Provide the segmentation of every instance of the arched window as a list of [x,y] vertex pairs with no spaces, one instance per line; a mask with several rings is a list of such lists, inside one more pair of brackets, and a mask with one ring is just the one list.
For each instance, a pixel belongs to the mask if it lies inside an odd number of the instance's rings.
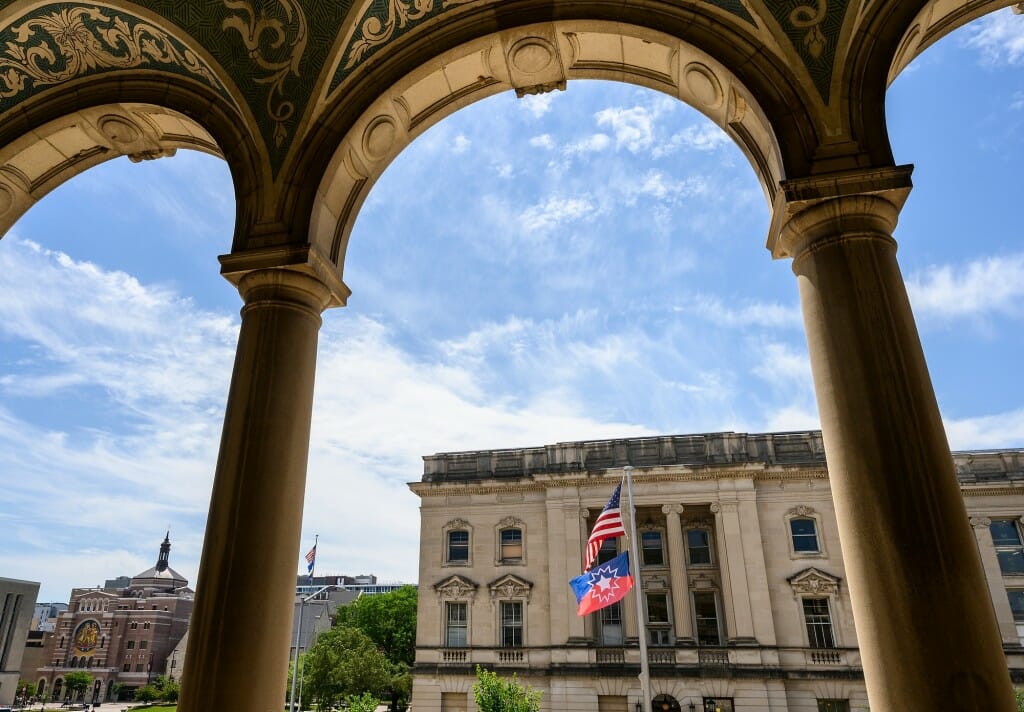
[[456,518],[446,523],[441,532],[443,545],[442,554],[442,566],[472,566],[473,540],[473,527],[466,521],[460,518]]
[[523,558],[523,540],[522,531],[519,527],[501,529],[499,536],[500,538],[500,560],[502,563],[521,562]]
[[150,628],[150,622],[145,622],[142,629],[147,630]]
[[468,563],[469,559],[469,549],[470,539],[468,530],[459,530],[448,531],[447,544],[447,563]]
[[816,523],[814,519],[807,517],[798,517],[790,520],[790,528],[792,539],[793,550],[797,553],[817,553],[820,551]]
[[46,690],[46,686],[47,682],[45,678],[41,678],[37,685],[37,696],[42,699]]

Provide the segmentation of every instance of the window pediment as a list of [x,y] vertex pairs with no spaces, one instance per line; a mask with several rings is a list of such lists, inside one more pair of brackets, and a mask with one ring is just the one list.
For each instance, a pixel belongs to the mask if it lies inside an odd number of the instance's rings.
[[841,579],[818,569],[811,567],[791,576],[787,580],[796,594],[811,594],[832,595],[837,594]]
[[434,585],[435,590],[442,599],[470,599],[474,598],[479,585],[468,578],[458,575],[452,575]]
[[521,599],[528,600],[533,586],[532,583],[512,574],[506,574],[487,585],[492,599]]

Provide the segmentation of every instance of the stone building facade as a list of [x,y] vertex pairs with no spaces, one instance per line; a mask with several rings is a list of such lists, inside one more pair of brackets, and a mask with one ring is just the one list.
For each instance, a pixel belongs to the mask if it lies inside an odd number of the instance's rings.
[[16,697],[26,640],[33,616],[34,608],[39,588],[39,583],[5,578],[0,578],[0,706],[11,705]]
[[120,683],[122,697],[166,671],[169,657],[187,630],[193,604],[194,592],[184,577],[169,566],[170,541],[168,535],[163,542],[155,566],[131,578],[126,587],[76,588],[72,590],[68,610],[59,613],[54,631],[44,637],[42,648],[37,654],[43,662],[33,670],[23,669],[22,677],[36,682],[40,697],[60,701],[68,697],[63,677],[73,670],[85,670],[93,676],[94,686],[82,698],[87,702],[115,699],[115,683]]
[[[474,666],[489,666],[544,691],[543,710],[625,712],[640,708],[638,635],[647,636],[654,710],[836,712],[868,710],[863,671],[820,432],[766,434],[725,433],[556,444],[537,448],[437,454],[426,458],[423,480],[409,486],[421,499],[420,595],[413,705],[418,712],[473,710]],[[1024,450],[955,453],[959,484],[979,547],[1011,677],[1024,681],[1024,651],[1020,644],[1024,623],[1024,552],[1021,517],[1024,512]],[[633,485],[646,615],[643,632],[638,631],[635,596],[581,619],[567,581],[579,574],[590,527],[620,479],[625,465],[634,466]],[[615,547],[604,548],[598,561],[616,555]]]

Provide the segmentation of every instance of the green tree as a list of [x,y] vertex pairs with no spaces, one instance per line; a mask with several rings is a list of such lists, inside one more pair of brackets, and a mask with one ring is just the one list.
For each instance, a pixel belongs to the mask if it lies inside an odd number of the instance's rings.
[[155,685],[147,684],[136,689],[134,695],[134,700],[139,702],[150,703],[156,701],[160,696],[160,691]]
[[477,666],[476,670],[478,681],[473,688],[474,696],[479,712],[539,712],[541,702],[542,692],[519,684],[515,675],[508,681],[502,680],[496,673]]
[[180,685],[177,681],[171,680],[166,680],[160,687],[160,700],[171,703],[177,702],[180,695]]
[[377,697],[369,693],[365,693],[361,695],[351,695],[346,698],[346,703],[348,707],[348,712],[374,712],[380,702]]
[[24,679],[19,679],[17,689],[19,695],[26,699],[36,696],[37,691],[37,687],[35,683]]
[[1024,690],[1015,687],[1015,699],[1017,706],[1018,712],[1024,712]]
[[391,667],[382,653],[368,636],[359,629],[347,627],[336,627],[320,635],[307,654],[303,671],[305,693],[321,707],[331,706],[347,695],[358,695],[364,693],[380,694],[386,689],[390,681]]
[[66,674],[64,677],[65,690],[74,698],[85,694],[93,682],[93,676],[87,672],[83,671],[73,671]]
[[335,619],[335,627],[354,627],[363,631],[383,652],[389,661],[410,666],[414,663],[416,634],[417,590],[415,586],[404,586],[394,591],[382,594],[361,596],[351,604],[338,609]]

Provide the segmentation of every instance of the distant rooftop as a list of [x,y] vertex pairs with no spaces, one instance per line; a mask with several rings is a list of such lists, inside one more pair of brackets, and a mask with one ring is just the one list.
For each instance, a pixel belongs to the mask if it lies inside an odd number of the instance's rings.
[[[536,447],[440,453],[424,457],[423,483],[434,483],[531,478],[536,475],[581,474],[628,466],[639,469],[667,466],[682,466],[694,469],[762,464],[773,467],[826,467],[821,431],[810,431],[753,434],[729,432],[566,442]],[[995,450],[954,452],[953,456],[959,479],[963,484],[996,480],[1024,482],[1024,449],[1001,449]]]

